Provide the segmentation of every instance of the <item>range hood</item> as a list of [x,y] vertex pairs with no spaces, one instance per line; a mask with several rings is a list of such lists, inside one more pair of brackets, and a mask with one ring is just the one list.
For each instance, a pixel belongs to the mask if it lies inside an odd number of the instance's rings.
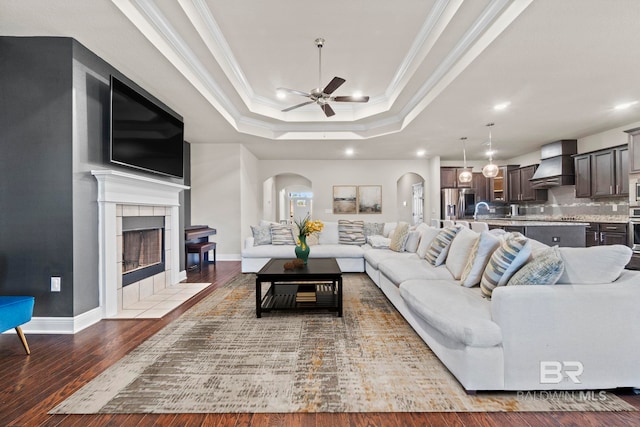
[[574,162],[572,155],[577,154],[577,140],[560,140],[542,146],[541,153],[541,162],[530,181],[533,189],[546,189],[564,185],[571,185],[575,184],[575,177]]

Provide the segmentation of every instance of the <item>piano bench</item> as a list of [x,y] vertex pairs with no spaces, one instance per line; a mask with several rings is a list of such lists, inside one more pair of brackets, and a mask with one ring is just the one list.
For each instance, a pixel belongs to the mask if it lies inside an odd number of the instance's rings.
[[[213,250],[213,263],[215,266],[216,260],[216,242],[200,242],[196,243],[186,243],[186,253],[187,255],[186,264],[188,264],[188,254],[199,254],[199,270],[202,271],[202,268],[205,254],[211,250]],[[188,265],[186,267],[188,270]]]

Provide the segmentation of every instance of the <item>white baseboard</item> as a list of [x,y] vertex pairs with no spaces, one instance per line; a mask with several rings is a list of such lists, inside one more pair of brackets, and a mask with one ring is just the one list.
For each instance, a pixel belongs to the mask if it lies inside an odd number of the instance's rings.
[[[74,317],[32,317],[31,321],[20,326],[25,334],[74,334],[98,322],[102,319],[102,310],[98,307]],[[15,333],[15,329],[12,329],[4,333]]]

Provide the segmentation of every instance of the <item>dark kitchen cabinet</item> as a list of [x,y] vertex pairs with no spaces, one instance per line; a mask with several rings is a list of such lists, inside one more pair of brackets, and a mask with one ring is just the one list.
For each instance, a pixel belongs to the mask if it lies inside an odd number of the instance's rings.
[[513,170],[517,169],[519,167],[516,165],[507,165],[499,167],[499,172],[497,176],[488,180],[489,182],[489,195],[491,201],[496,201],[509,202],[509,173]]
[[627,224],[625,223],[590,223],[590,225],[586,227],[585,233],[586,241],[586,246],[590,246],[613,245],[618,244],[628,246],[629,244]]
[[484,201],[487,202],[491,200],[489,189],[489,181],[481,172],[473,173],[472,188],[474,189],[476,197],[476,202]]
[[618,196],[624,196],[629,194],[629,182],[628,178],[629,168],[629,150],[627,145],[624,145],[590,153],[574,156],[574,160],[576,176],[576,197],[585,197],[596,198]]
[[[464,168],[450,167],[440,167],[440,188],[468,188],[472,187],[472,183],[463,183],[459,182],[458,177],[461,172],[465,170]],[[466,168],[470,170],[472,168]]]
[[576,198],[591,198],[591,154],[585,154],[574,157],[575,169],[575,194]]
[[629,136],[628,146],[629,150],[629,173],[640,173],[640,128],[635,128],[625,131]]
[[538,165],[531,165],[509,171],[508,176],[508,187],[509,191],[508,202],[531,201],[542,201],[547,200],[547,190],[541,189],[534,189],[531,184],[530,180],[534,175]]

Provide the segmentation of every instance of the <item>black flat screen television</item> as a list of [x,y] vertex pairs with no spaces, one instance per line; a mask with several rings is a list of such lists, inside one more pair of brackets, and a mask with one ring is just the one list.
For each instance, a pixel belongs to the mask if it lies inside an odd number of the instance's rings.
[[183,153],[184,125],[182,120],[119,79],[111,76],[110,88],[111,112],[111,134],[109,150],[110,162],[167,176],[183,178]]

